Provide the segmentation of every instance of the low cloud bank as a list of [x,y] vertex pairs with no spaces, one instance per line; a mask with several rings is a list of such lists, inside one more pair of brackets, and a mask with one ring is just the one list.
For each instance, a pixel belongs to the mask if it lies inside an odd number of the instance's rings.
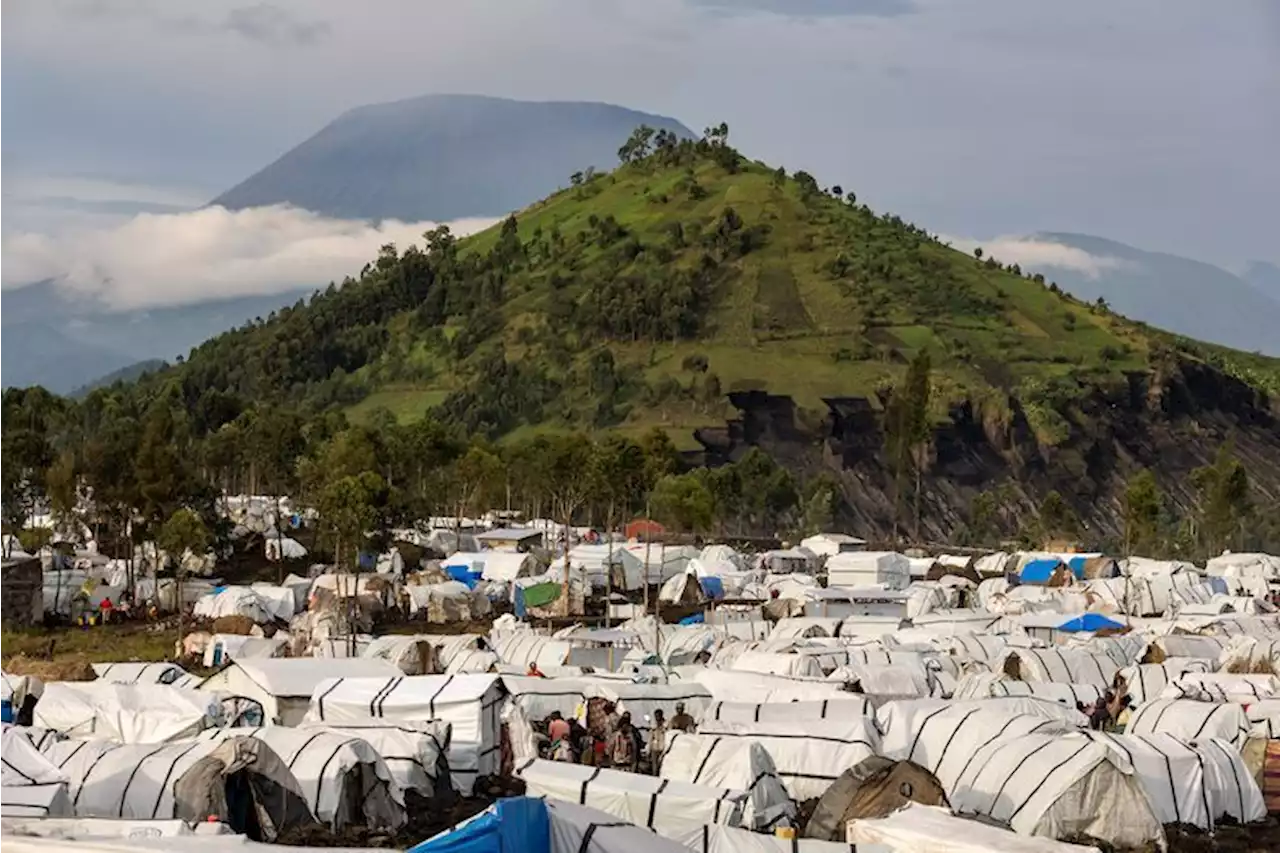
[[[379,223],[334,219],[284,204],[234,211],[217,206],[183,213],[138,215],[119,225],[54,234],[26,233],[5,234],[3,245],[3,284],[6,289],[52,278],[70,294],[100,300],[114,310],[190,304],[211,299],[277,293],[310,286],[320,287],[358,273],[386,243],[393,243],[402,251],[412,244],[423,245],[423,234],[441,223],[386,221]],[[459,236],[482,230],[499,220],[474,217],[446,223]]]
[[1055,242],[1015,236],[1003,236],[984,241],[946,235],[939,238],[959,250],[969,253],[981,246],[985,257],[992,257],[1004,264],[1016,264],[1025,269],[1052,267],[1075,271],[1092,278],[1097,278],[1105,271],[1123,267],[1126,262],[1118,258],[1092,254],[1082,249]]

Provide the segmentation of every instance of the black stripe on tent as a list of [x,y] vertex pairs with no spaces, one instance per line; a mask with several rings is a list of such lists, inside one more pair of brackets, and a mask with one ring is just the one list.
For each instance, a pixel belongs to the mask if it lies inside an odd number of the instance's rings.
[[437,699],[444,691],[456,676],[449,675],[441,685],[439,689],[431,696],[428,703],[429,719],[435,720],[435,703]]
[[633,826],[635,825],[625,822],[614,822],[599,824],[593,823],[589,825],[584,833],[578,848],[578,853],[588,853],[591,840],[596,830],[600,828],[617,828]]
[[701,836],[702,838],[702,853],[709,853],[709,825],[703,824]]
[[820,719],[826,719],[827,715],[828,707],[828,700],[823,699],[822,702],[821,712],[820,715]]
[[[1008,816],[1007,821],[1011,823],[1017,815],[1030,801],[1053,775],[1064,766],[1094,744],[1090,741],[1057,764],[1047,773],[1043,775],[1041,779],[1018,807]],[[1005,786],[1029,759],[1038,752],[1054,742],[1046,739],[1046,743],[1032,751],[1022,758],[1002,784],[992,805],[992,812],[994,816],[994,807]]]
[[[316,796],[312,811],[318,813],[323,787],[327,777],[327,770],[332,762],[344,748],[354,741],[354,739],[343,741],[337,745],[329,757],[323,764],[317,777],[316,792]],[[341,796],[339,796],[339,801],[338,805],[341,805]],[[365,799],[367,800],[369,792],[366,792]]]
[[403,677],[395,678],[392,684],[382,695],[377,703],[377,712],[375,716],[380,717],[384,715],[386,702],[390,696],[404,681]]
[[377,717],[377,703],[383,692],[387,690],[396,679],[391,677],[374,695],[369,702],[369,715],[372,717]]
[[603,768],[597,766],[587,779],[583,780],[580,787],[579,798],[579,804],[585,805],[587,794],[589,784],[597,778],[601,773]]
[[718,746],[722,739],[718,736],[713,739],[711,744],[699,765],[699,766],[692,779],[691,782],[696,784],[705,768],[713,752]]
[[907,761],[915,761],[914,753],[925,730],[930,721],[939,714],[943,713],[953,706],[949,705],[944,706],[926,715],[924,719],[916,729],[916,733],[909,751],[906,757]]
[[[1245,821],[1245,810],[1243,800],[1243,786],[1236,765],[1235,756],[1229,753],[1218,743],[1217,739],[1212,739],[1207,743],[1222,753],[1224,757],[1231,767],[1233,779],[1236,787],[1239,805],[1239,811],[1235,816],[1238,820]],[[1216,816],[1211,815],[1211,819]]]
[[[1159,723],[1163,716],[1173,705],[1174,700],[1162,700],[1163,703],[1158,712],[1151,728],[1152,732],[1158,732]],[[1150,706],[1146,707],[1140,716],[1145,717],[1150,710]],[[1132,728],[1136,720],[1131,720],[1129,728]]]
[[84,774],[80,777],[80,783],[72,802],[73,810],[78,807],[78,800],[84,789],[86,783],[92,772],[105,756],[111,753],[117,747],[113,747],[100,753],[91,763]]
[[[305,741],[302,744],[286,764],[291,771],[298,759],[310,744],[328,732],[322,730],[313,734]],[[261,730],[258,730],[251,736],[260,739]]]
[[957,724],[948,737],[944,745],[941,753],[933,769],[940,768],[945,761],[949,749],[957,735],[965,723],[980,711],[976,708],[967,712]]
[[1193,741],[1198,740],[1204,731],[1212,717],[1220,710],[1229,707],[1225,704],[1216,704],[1213,708],[1206,716],[1189,740]]
[[104,679],[116,665],[112,662],[111,664],[107,664],[98,677]]
[[206,741],[198,741],[183,751],[171,762],[163,780],[158,788],[156,800],[152,810],[152,816],[156,815],[159,811],[160,803],[165,793],[168,789],[169,781],[174,771],[183,758],[198,747],[203,745]]
[[87,740],[83,740],[58,764],[58,768],[61,770],[73,759],[75,755],[90,742]]
[[330,693],[334,692],[344,679],[340,677],[325,691],[317,697],[317,706],[320,719],[324,720],[324,700]]
[[647,819],[646,823],[646,827],[652,830],[654,827],[654,823],[658,798],[668,786],[669,780],[663,779],[658,788],[651,796]]
[[[127,793],[143,764],[151,758],[169,748],[171,744],[165,743],[145,756],[135,764],[126,781],[121,792],[118,814],[118,817],[123,818],[127,799]],[[151,817],[155,818],[154,811]]]
[[0,762],[2,762],[3,766],[11,770],[15,773],[20,776],[32,785],[37,785],[36,780],[18,768],[6,759],[4,758],[0,758]]

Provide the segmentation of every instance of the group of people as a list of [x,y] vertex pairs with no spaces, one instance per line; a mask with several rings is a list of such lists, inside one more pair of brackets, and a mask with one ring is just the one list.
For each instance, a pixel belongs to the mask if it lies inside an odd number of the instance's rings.
[[547,718],[548,757],[553,760],[636,772],[640,772],[642,760],[650,773],[657,776],[670,731],[693,732],[696,727],[694,719],[686,712],[684,703],[676,703],[674,715],[669,722],[661,709],[655,710],[646,745],[629,712],[619,712],[615,703],[606,700],[587,707],[585,727],[576,719],[565,720],[558,710]]

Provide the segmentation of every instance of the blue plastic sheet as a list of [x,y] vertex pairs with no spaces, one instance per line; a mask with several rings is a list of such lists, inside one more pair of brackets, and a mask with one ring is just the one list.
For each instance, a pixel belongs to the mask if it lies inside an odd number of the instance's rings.
[[1021,570],[1020,578],[1023,583],[1046,583],[1060,564],[1060,560],[1052,559],[1040,559],[1028,562]]
[[703,593],[707,598],[714,600],[722,600],[725,596],[724,586],[722,578],[713,576],[699,578],[699,582]]
[[540,799],[528,797],[500,799],[491,810],[447,834],[424,841],[409,849],[406,853],[551,853],[550,822],[545,803]]
[[679,625],[690,625],[703,624],[705,620],[705,616],[704,613],[699,612],[686,617],[679,621]]
[[1071,617],[1059,625],[1057,630],[1069,632],[1091,632],[1120,629],[1124,627],[1123,623],[1115,621],[1101,614],[1089,612]]

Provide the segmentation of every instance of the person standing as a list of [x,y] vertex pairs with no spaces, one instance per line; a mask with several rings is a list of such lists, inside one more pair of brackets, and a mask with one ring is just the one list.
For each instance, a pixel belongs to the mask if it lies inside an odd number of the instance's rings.
[[668,727],[664,713],[660,708],[654,711],[654,721],[651,729],[648,750],[650,771],[652,775],[659,775],[662,756],[664,752]]
[[676,713],[670,722],[670,729],[687,733],[693,733],[696,727],[695,722],[691,716],[685,712],[685,704],[682,702],[678,702],[675,707]]
[[638,757],[635,746],[636,740],[636,734],[632,727],[630,714],[624,712],[621,716],[617,727],[610,739],[607,752],[611,763],[615,769],[626,770],[633,773],[637,771]]

